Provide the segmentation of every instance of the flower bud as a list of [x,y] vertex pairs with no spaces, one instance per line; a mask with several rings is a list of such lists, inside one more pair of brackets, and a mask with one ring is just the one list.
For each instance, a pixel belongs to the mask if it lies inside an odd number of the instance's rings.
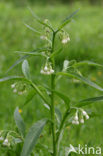
[[82,113],[85,117],[87,115],[86,111],[83,110]]
[[40,39],[45,40],[47,40],[47,36],[40,36]]
[[10,144],[8,140],[9,139],[5,139],[3,143],[4,146],[8,146],[9,148]]
[[87,115],[85,117],[87,121],[89,119],[89,115]]
[[69,35],[68,37],[66,37],[62,39],[62,43],[65,44],[70,41]]
[[11,85],[11,88],[15,88],[16,83],[15,85],[15,83]]
[[74,120],[73,119],[72,124],[75,124],[77,122]]
[[51,64],[49,62],[46,66],[45,64],[45,67],[41,69],[41,73],[40,71],[41,74],[49,75],[55,72],[54,71],[52,68]]
[[72,123],[73,124],[78,125],[79,123],[79,121],[77,121],[73,120]]
[[80,122],[81,123],[83,124],[84,123],[84,119],[81,119]]
[[52,69],[51,68],[50,73],[54,73],[54,70]]
[[44,71],[42,70],[39,72],[42,74],[44,74]]
[[17,91],[17,89],[14,89],[13,92],[16,93]]
[[23,93],[24,92],[20,91],[19,90],[18,95],[22,95]]
[[44,68],[44,71],[47,71],[48,69],[48,67],[46,65]]
[[78,116],[77,114],[74,118],[74,120],[78,121]]
[[46,71],[48,72],[45,74],[50,75],[51,74],[50,71]]

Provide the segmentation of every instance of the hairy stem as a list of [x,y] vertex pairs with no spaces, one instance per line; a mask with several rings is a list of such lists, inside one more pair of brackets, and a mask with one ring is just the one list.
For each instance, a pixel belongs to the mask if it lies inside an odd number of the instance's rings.
[[[53,73],[51,76],[51,114],[52,126],[52,130],[53,144],[53,156],[56,156],[56,132],[55,117],[55,110],[54,101],[54,97],[55,83],[55,76]],[[55,36],[55,32],[53,32],[52,41],[52,48],[51,53],[55,52],[54,51],[54,46]],[[55,62],[54,58],[50,61],[52,61],[52,68],[55,69]]]

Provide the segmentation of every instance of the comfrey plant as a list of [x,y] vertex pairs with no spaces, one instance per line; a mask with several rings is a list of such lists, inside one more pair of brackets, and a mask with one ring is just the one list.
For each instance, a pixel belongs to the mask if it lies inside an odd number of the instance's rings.
[[[33,28],[26,24],[27,27],[40,35],[40,39],[44,40],[46,43],[46,47],[40,48],[35,50],[31,52],[20,52],[24,55],[20,59],[16,61],[14,65],[8,70],[10,70],[18,64],[22,62],[22,70],[25,77],[17,76],[11,76],[5,77],[0,79],[0,83],[1,82],[12,80],[16,82],[11,85],[13,92],[20,95],[27,91],[27,89],[30,85],[33,91],[29,92],[26,101],[27,104],[31,100],[34,95],[38,94],[44,102],[44,106],[47,108],[50,113],[51,118],[47,119],[42,119],[34,124],[26,135],[25,132],[25,124],[20,114],[21,109],[20,111],[17,107],[14,114],[15,121],[19,132],[5,130],[0,132],[0,141],[1,147],[6,147],[10,149],[15,145],[19,144],[23,144],[22,151],[17,155],[25,156],[36,155],[33,150],[38,140],[45,125],[49,123],[51,125],[52,143],[52,149],[49,150],[49,148],[44,146],[46,148],[47,154],[46,155],[59,156],[60,152],[60,145],[63,134],[67,121],[68,121],[70,126],[72,124],[76,125],[83,124],[87,120],[88,120],[90,115],[81,107],[92,103],[98,101],[103,100],[103,96],[86,99],[78,102],[73,103],[68,96],[60,92],[56,89],[57,80],[62,78],[63,76],[72,78],[80,81],[84,83],[101,91],[103,91],[103,89],[99,86],[93,82],[92,82],[86,78],[79,72],[78,67],[84,64],[95,66],[102,66],[96,63],[88,61],[77,62],[73,60],[65,60],[64,62],[62,71],[58,72],[55,63],[55,56],[59,55],[62,50],[62,46],[56,50],[55,42],[59,37],[61,41],[61,45],[70,43],[70,38],[68,33],[62,29],[70,22],[72,18],[78,11],[77,10],[64,20],[60,26],[56,29],[54,29],[48,20],[43,21],[38,17],[31,11],[34,17],[40,24],[44,26],[45,31],[44,35],[37,31]],[[40,73],[50,78],[50,85],[44,84],[41,86],[36,84],[31,80],[29,66],[27,59],[31,56],[42,56],[45,61],[41,68]],[[65,105],[65,111],[63,115],[60,110],[55,105],[55,94],[64,101]],[[47,94],[45,95],[42,89],[44,89]]]

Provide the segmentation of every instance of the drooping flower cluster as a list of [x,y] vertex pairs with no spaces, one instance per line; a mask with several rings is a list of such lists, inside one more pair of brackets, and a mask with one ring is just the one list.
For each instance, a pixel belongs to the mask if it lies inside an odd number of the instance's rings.
[[79,125],[80,123],[83,124],[85,120],[88,120],[89,118],[89,114],[88,116],[87,112],[82,109],[78,109],[76,112],[74,117],[72,121],[72,124]]
[[39,37],[41,38],[39,39],[46,40],[47,40],[47,36],[43,35]]
[[[0,147],[1,145],[8,148],[14,147],[12,146],[14,145],[22,142],[22,138],[14,131],[4,131],[6,130],[2,131],[4,130],[0,131]],[[14,136],[13,134],[14,132]],[[17,137],[16,138],[16,136],[17,136]],[[17,140],[19,141],[16,141]]]
[[9,148],[10,144],[10,143],[8,139],[6,138],[3,143],[3,146],[8,146]]
[[2,132],[0,132],[0,143],[4,146],[8,146],[9,148],[10,144],[10,143],[7,138],[6,138],[2,136]]
[[41,74],[48,75],[49,75],[54,73],[54,69],[53,71],[51,64],[49,63],[50,64],[46,64],[41,70]]
[[12,90],[13,88],[13,93],[17,93],[18,95],[22,95],[26,90],[26,85],[24,84],[19,83],[15,83],[11,85]]
[[60,39],[63,45],[64,44],[65,44],[69,42],[70,40],[69,34],[63,30],[62,29],[59,35]]
[[51,47],[52,44],[51,39],[51,33],[50,28],[46,26],[47,25],[49,25],[51,28],[51,24],[49,20],[47,19],[45,19],[44,22],[46,25],[44,26],[43,27],[43,33],[40,37],[40,39],[46,41],[45,45],[46,43],[46,47],[47,46]]
[[62,43],[65,44],[69,42],[70,41],[70,37],[68,36],[67,36],[62,39]]

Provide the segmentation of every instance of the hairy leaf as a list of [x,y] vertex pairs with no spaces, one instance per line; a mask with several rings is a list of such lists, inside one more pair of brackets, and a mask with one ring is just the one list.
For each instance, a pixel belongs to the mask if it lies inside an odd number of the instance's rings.
[[49,110],[50,110],[50,106],[48,104],[44,104],[44,107],[48,109]]
[[68,60],[64,60],[63,65],[63,69],[64,73],[68,68],[69,64],[69,61]]
[[78,67],[84,65],[96,66],[103,67],[103,65],[90,61],[80,61],[82,62],[78,62],[73,65],[74,67]]
[[28,52],[16,51],[18,53],[30,55],[36,56],[40,56],[47,57],[44,53],[37,52],[31,51],[33,52]]
[[27,79],[30,79],[30,72],[29,65],[27,60],[24,60],[22,64],[22,71],[24,75]]
[[53,31],[54,31],[52,27],[44,22],[35,14],[34,13],[31,8],[28,7],[28,8],[30,11],[32,15],[37,21],[38,22],[46,27],[47,27]]
[[24,145],[22,151],[21,156],[29,156],[35,146],[37,142],[44,127],[47,122],[47,119],[43,119],[39,121],[34,124],[30,129],[24,141]]
[[25,135],[25,124],[20,114],[19,115],[19,111],[18,106],[15,110],[14,114],[14,118],[19,131],[24,138]]
[[29,57],[29,55],[25,55],[23,56],[14,63],[7,71],[7,73],[13,69],[13,68],[19,64],[25,59]]
[[[21,63],[21,62],[29,57],[30,57],[30,53],[32,56],[32,53],[35,53],[34,56],[40,56],[42,55],[37,55],[38,52],[40,52],[48,50],[50,50],[46,47],[42,48],[38,48],[33,50],[34,51],[28,52],[16,51],[18,53],[27,54],[23,56],[14,63],[7,71],[7,73],[10,71],[16,66]],[[36,54],[36,52],[37,52],[37,53]],[[29,55],[28,56],[28,54],[29,54]]]
[[38,31],[27,24],[24,23],[25,26],[34,32],[40,35],[42,33]]
[[22,77],[18,76],[7,76],[9,77],[4,77],[0,79],[0,82],[3,82],[11,80],[14,80],[21,81],[19,80],[24,81],[28,82],[28,80]]
[[79,101],[76,105],[77,107],[81,107],[91,104],[95,102],[98,102],[103,101],[103,96],[98,96],[100,97],[95,97],[86,99]]
[[62,75],[67,76],[72,78],[76,78],[80,80],[86,84],[93,87],[94,88],[98,90],[103,91],[103,88],[102,88],[98,85],[95,83],[80,75],[76,73],[68,73],[60,72],[56,74],[58,75]]
[[54,91],[54,93],[60,97],[65,103],[67,108],[71,107],[70,106],[70,101],[69,97],[57,91]]
[[79,11],[79,9],[77,10],[70,15],[66,18],[64,19],[62,23],[59,27],[57,31],[59,31],[66,25],[70,22],[72,17]]

